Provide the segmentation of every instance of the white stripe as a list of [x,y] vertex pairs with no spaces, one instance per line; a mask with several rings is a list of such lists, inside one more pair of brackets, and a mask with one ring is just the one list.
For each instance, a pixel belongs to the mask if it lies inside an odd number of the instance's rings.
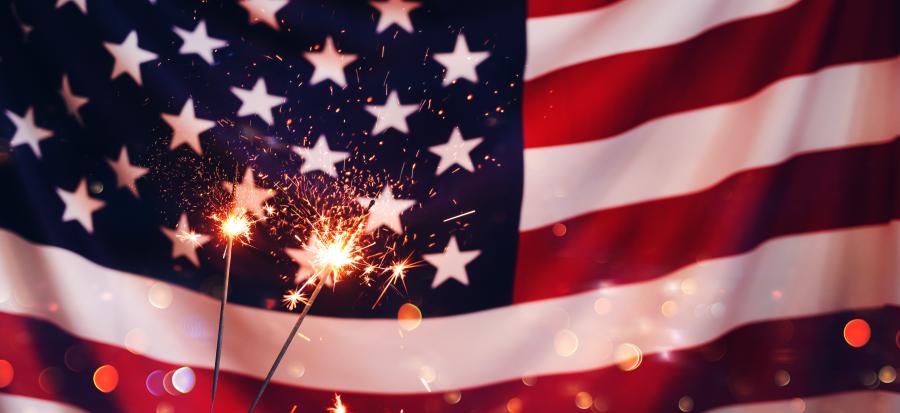
[[812,74],[784,79],[745,100],[672,115],[654,120],[612,138],[575,144],[526,149],[524,160],[524,191],[520,230],[530,230],[593,211],[702,190],[741,170],[771,165],[805,152],[885,142],[900,134],[900,116],[895,112],[900,105],[900,58],[874,62],[837,66]]
[[47,400],[0,393],[0,412],[21,413],[86,413],[88,412],[75,407]]
[[[434,392],[472,387],[533,375],[581,371],[612,365],[611,348],[627,341],[648,352],[669,351],[705,343],[737,326],[761,320],[805,316],[852,308],[872,308],[899,302],[900,223],[774,239],[748,254],[698,263],[656,280],[638,284],[606,287],[587,293],[451,317],[425,319],[416,330],[402,333],[396,321],[310,317],[300,331],[311,340],[297,339],[274,379],[279,382],[330,390],[382,393],[424,393],[420,376],[427,365],[438,375],[430,385]],[[217,302],[197,293],[102,267],[61,248],[34,245],[7,231],[0,231],[1,291],[12,291],[13,298],[1,299],[0,310],[49,320],[77,335],[121,347],[132,328],[144,332],[147,356],[175,364],[210,367],[213,357]],[[295,315],[230,305],[227,316],[224,368],[258,378],[264,375],[291,326]],[[553,341],[562,330],[569,330],[578,338],[579,348],[569,357],[558,356]],[[172,292],[171,306],[157,310],[147,301],[150,289]],[[660,307],[667,300],[679,309],[670,319],[661,314]],[[610,305],[608,314],[595,313],[595,301],[601,298]],[[292,376],[302,364],[306,370],[302,378]],[[51,302],[59,305],[51,311]]]
[[808,398],[796,398],[788,400],[743,404],[714,409],[708,412],[712,413],[852,413],[858,412],[875,413],[895,413],[900,411],[900,394],[887,391],[879,391],[871,390],[867,391],[848,392]]
[[688,39],[719,25],[737,20],[779,11],[796,4],[800,0],[687,0],[669,1],[647,0],[627,0],[601,9],[562,15],[527,19],[526,29],[527,43],[527,60],[524,79],[530,80],[564,67],[616,54],[674,44]]

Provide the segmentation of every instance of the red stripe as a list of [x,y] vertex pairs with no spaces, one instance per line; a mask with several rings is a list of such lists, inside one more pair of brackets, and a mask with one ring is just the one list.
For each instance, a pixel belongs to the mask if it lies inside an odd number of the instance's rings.
[[554,297],[594,289],[600,283],[631,283],[656,278],[699,260],[737,254],[748,251],[770,238],[791,234],[886,222],[900,216],[900,140],[896,139],[889,143],[801,155],[778,165],[741,172],[702,192],[601,211],[565,221],[566,232],[563,237],[554,236],[550,227],[520,233],[514,296],[514,303]]
[[581,12],[608,6],[622,0],[529,0],[527,6],[527,14],[530,18]]
[[900,2],[892,0],[807,0],[783,11],[720,26],[688,41],[670,46],[612,56],[569,67],[526,82],[524,89],[523,119],[525,147],[539,147],[574,143],[610,137],[656,117],[745,98],[772,82],[785,77],[814,71],[828,65],[884,58],[900,53],[900,28],[896,16],[900,15]]
[[[347,393],[342,396],[353,412],[485,412],[504,411],[506,403],[514,397],[521,399],[525,412],[575,412],[575,394],[583,391],[603,400],[610,412],[640,412],[674,411],[682,396],[692,397],[695,412],[735,403],[811,396],[842,391],[866,389],[860,375],[900,362],[895,336],[900,326],[900,308],[887,308],[760,323],[739,328],[710,343],[694,348],[654,355],[646,355],[637,371],[627,372],[611,367],[590,371],[537,378],[535,386],[527,386],[518,380],[462,390],[461,400],[455,405],[448,404],[441,393],[398,395]],[[207,410],[211,372],[207,369],[195,369],[199,378],[194,390],[186,395],[153,397],[145,388],[145,377],[154,370],[167,371],[178,367],[129,353],[121,348],[74,338],[49,323],[0,312],[0,329],[11,339],[0,341],[0,357],[9,360],[15,368],[15,377],[11,385],[0,391],[19,395],[61,401],[94,412],[153,412],[161,402],[169,404],[178,412],[198,412]],[[267,391],[258,412],[290,412],[293,405],[298,404],[301,412],[323,412],[331,402],[332,392],[275,384]],[[222,412],[244,412],[260,380],[224,372],[216,410]],[[864,348],[852,348],[842,340],[843,325],[852,318],[864,318],[872,326],[872,339]],[[120,373],[119,385],[112,393],[104,394],[94,389],[91,378],[93,369],[102,364],[113,364]],[[46,368],[58,369],[58,391],[48,393],[37,383],[40,372]],[[64,353],[73,347],[87,355],[84,370],[74,371],[66,367]],[[782,387],[775,385],[774,375],[777,370],[786,370],[791,376],[789,385]],[[899,391],[900,383],[881,384],[880,390]],[[351,374],[354,366],[334,366]],[[69,364],[80,359],[70,353]]]

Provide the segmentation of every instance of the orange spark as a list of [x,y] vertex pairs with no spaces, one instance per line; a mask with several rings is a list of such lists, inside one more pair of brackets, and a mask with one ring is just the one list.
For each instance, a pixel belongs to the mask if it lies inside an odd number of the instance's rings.
[[335,406],[327,409],[329,413],[349,413],[349,411],[346,406],[342,403],[341,396],[337,394],[335,394]]
[[389,287],[396,285],[398,281],[405,286],[405,277],[408,269],[416,267],[417,263],[409,263],[409,256],[407,258],[401,261],[394,262],[387,270],[390,274],[384,284],[384,286],[378,298],[373,305],[372,308],[376,307],[387,291]]
[[293,290],[288,290],[288,292],[283,296],[282,301],[286,306],[290,310],[294,310],[299,303],[307,304],[307,299],[301,292],[301,287]]

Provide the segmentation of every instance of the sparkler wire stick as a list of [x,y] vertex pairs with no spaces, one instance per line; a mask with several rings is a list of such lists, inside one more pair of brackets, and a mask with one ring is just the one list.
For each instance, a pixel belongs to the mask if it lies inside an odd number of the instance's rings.
[[[220,307],[218,327],[212,387],[211,394],[210,413],[214,412],[214,404],[217,391],[221,356],[223,344],[224,316],[224,312],[227,302],[229,288],[230,274],[233,246],[233,236],[229,234],[226,249],[226,262],[224,278],[224,286],[220,303]],[[236,167],[235,176],[235,180],[232,186],[231,196],[233,205],[236,201],[237,173]]]
[[226,265],[224,287],[222,298],[220,302],[220,307],[218,328],[216,349],[214,367],[214,372],[211,398],[210,413],[214,411],[214,403],[217,390],[223,341],[224,319],[224,311],[227,303],[232,255],[233,240],[230,236],[228,242],[226,249]]
[[247,413],[252,413],[256,407],[276,370],[291,344],[307,314],[308,314],[315,300],[325,284],[325,279],[320,279],[313,292],[300,314],[284,344],[269,371]]

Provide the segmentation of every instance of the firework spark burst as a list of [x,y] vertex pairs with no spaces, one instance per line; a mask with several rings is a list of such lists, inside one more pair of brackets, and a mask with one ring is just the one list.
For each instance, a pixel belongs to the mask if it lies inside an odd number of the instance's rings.
[[246,209],[241,207],[235,207],[230,209],[227,213],[213,215],[212,219],[218,222],[220,232],[227,241],[238,240],[243,243],[249,243],[252,229],[257,220],[251,217]]
[[290,290],[282,296],[282,301],[289,310],[293,310],[300,304],[307,304],[308,300],[306,296],[301,293],[301,288]]

